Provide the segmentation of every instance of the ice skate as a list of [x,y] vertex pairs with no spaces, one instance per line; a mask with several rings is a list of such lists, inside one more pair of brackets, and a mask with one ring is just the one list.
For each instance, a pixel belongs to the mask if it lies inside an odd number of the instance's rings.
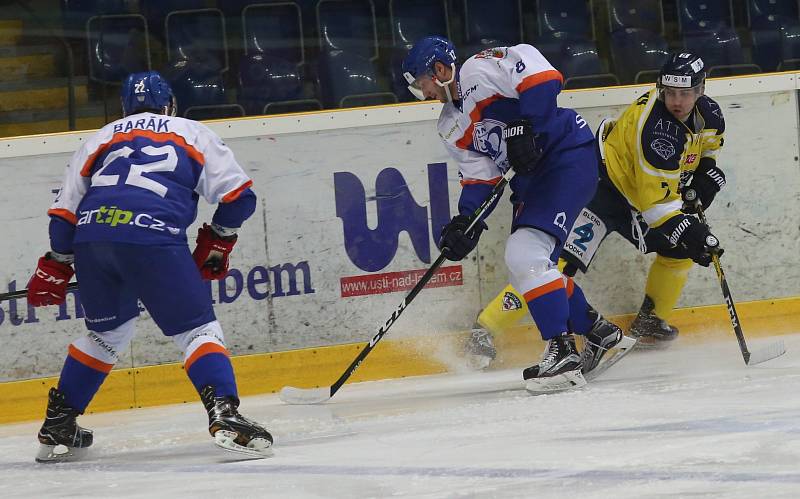
[[240,401],[234,397],[216,397],[213,386],[205,386],[200,395],[209,417],[209,432],[214,438],[216,445],[228,451],[239,453],[255,457],[269,457],[273,455],[272,447],[273,437],[265,428],[239,414],[237,410]]
[[481,370],[487,368],[496,357],[497,353],[496,349],[493,343],[493,338],[490,332],[476,323],[471,330],[469,335],[466,339],[464,345],[464,351],[468,363],[471,368],[477,370]]
[[[594,309],[590,309],[589,314],[596,318],[592,328],[584,337],[584,348],[581,355],[582,363],[582,372],[587,381],[594,379],[620,360],[623,356],[629,352],[636,343],[635,339],[625,336],[620,327],[606,319]],[[613,349],[615,350],[613,354],[605,355]]]
[[81,414],[78,410],[72,408],[66,404],[64,395],[55,388],[49,390],[46,418],[38,434],[40,448],[35,459],[39,463],[54,462],[62,462],[78,460],[85,457],[87,448],[93,444],[93,436],[92,431],[80,427],[76,422],[77,416]]
[[586,381],[581,372],[582,365],[580,356],[575,345],[575,340],[572,334],[565,333],[549,340],[540,362],[524,370],[523,375],[526,390],[535,394],[556,392],[579,388],[586,385]]
[[642,306],[631,326],[629,334],[637,340],[637,348],[642,349],[658,349],[665,348],[678,337],[678,329],[668,323],[654,314],[654,304],[652,300],[649,296],[645,296]]

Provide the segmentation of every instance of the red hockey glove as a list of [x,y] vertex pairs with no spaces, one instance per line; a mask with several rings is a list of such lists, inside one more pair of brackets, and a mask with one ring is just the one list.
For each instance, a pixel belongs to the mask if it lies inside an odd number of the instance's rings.
[[223,237],[218,235],[208,224],[204,224],[198,231],[198,236],[196,242],[197,245],[193,253],[193,258],[200,271],[201,275],[204,280],[219,280],[224,278],[227,274],[229,263],[229,256],[237,240],[237,236]]
[[27,300],[29,304],[35,307],[50,305],[59,305],[65,302],[67,288],[69,281],[74,274],[74,271],[70,265],[51,259],[49,252],[38,260],[37,267],[27,286],[28,290],[27,296]]

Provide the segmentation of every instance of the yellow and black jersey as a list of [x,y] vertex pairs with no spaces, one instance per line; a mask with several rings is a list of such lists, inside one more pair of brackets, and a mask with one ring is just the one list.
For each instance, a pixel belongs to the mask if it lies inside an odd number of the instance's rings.
[[653,89],[632,103],[616,121],[606,121],[600,135],[600,147],[609,179],[633,208],[641,213],[646,223],[651,227],[658,227],[667,220],[679,214],[682,203],[679,192],[689,173],[694,171],[701,162],[716,161],[717,152],[723,146],[724,120],[719,104],[707,96],[700,96],[687,122],[681,122],[670,113],[662,101],[658,99],[657,89]]

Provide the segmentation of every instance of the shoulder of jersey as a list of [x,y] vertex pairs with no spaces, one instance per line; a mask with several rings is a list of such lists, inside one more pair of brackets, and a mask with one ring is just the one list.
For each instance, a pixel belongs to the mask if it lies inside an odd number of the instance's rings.
[[715,129],[720,131],[724,131],[725,123],[723,113],[718,103],[710,97],[703,95],[697,100],[697,107],[705,120],[707,129]]

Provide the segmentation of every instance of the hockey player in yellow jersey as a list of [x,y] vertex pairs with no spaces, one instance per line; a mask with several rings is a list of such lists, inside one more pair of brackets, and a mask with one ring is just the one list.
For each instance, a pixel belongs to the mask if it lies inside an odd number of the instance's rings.
[[[648,275],[643,303],[628,333],[638,339],[638,347],[664,347],[677,337],[679,331],[667,322],[678,300],[693,262],[705,266],[710,265],[712,253],[722,254],[722,250],[707,226],[691,214],[696,210],[695,197],[705,210],[725,183],[725,176],[716,163],[717,154],[724,142],[724,119],[720,108],[714,100],[704,95],[705,69],[701,58],[691,53],[677,53],[671,55],[661,70],[656,87],[639,97],[615,120],[605,120],[597,130],[597,146],[602,162],[598,191],[574,224],[561,255],[560,265],[567,276],[574,276],[578,269],[586,273],[602,241],[610,232],[617,232],[644,253],[657,253]],[[511,286],[507,286],[480,314],[472,337],[487,342],[485,329],[496,334],[515,324],[526,314],[525,301]],[[575,293],[570,300],[570,320],[577,334],[585,333],[602,317],[586,301],[582,293]]]

